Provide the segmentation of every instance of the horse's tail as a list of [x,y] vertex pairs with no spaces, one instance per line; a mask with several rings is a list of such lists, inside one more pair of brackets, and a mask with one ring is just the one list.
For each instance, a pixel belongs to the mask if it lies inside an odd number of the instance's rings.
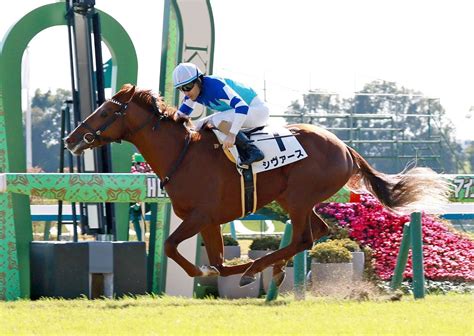
[[347,147],[357,167],[354,172],[347,185],[352,190],[360,192],[364,189],[373,195],[386,207],[397,213],[407,214],[414,211],[425,210],[438,210],[447,203],[452,185],[435,172],[429,168],[415,167],[404,171],[396,175],[390,175],[384,174],[374,169],[360,154],[347,145]]

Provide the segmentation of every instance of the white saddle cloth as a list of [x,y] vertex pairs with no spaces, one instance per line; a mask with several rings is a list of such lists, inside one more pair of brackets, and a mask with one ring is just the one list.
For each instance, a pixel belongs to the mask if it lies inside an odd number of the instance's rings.
[[[252,164],[253,174],[274,169],[296,162],[305,158],[308,156],[304,149],[293,134],[286,127],[273,125],[271,126],[267,126],[262,130],[256,132],[250,135],[250,140],[263,152],[265,156],[263,160]],[[229,149],[236,162],[240,162],[237,148],[234,146]],[[213,130],[221,144],[225,138],[226,135],[218,130]]]

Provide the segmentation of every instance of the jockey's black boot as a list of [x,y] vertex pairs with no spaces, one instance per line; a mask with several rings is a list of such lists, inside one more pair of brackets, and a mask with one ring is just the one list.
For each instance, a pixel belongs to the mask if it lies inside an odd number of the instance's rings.
[[262,151],[250,142],[250,139],[241,131],[239,131],[236,136],[235,144],[237,147],[240,153],[245,154],[240,156],[242,156],[242,160],[241,165],[245,165],[249,166],[251,163],[263,160],[264,159],[264,155]]

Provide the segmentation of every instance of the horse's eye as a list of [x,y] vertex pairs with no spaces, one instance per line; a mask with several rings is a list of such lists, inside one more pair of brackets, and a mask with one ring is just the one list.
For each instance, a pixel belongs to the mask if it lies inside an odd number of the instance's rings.
[[100,113],[101,118],[102,117],[106,117],[108,113],[107,112],[106,110],[102,110]]

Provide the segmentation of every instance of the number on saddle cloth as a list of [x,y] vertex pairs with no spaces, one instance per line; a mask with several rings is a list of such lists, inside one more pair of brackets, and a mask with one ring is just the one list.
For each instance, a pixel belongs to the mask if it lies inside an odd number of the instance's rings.
[[[240,132],[250,135],[250,139],[252,144],[257,146],[264,154],[264,159],[252,164],[254,174],[279,168],[286,165],[305,159],[308,155],[296,137],[298,129],[291,129],[281,126],[274,126],[270,127],[261,127],[250,129],[245,129]],[[239,161],[238,158],[241,157],[240,162],[245,162],[244,153],[238,153],[236,146],[223,151],[230,160],[235,163]],[[214,128],[213,130],[218,140],[222,143],[226,136],[224,132]]]

